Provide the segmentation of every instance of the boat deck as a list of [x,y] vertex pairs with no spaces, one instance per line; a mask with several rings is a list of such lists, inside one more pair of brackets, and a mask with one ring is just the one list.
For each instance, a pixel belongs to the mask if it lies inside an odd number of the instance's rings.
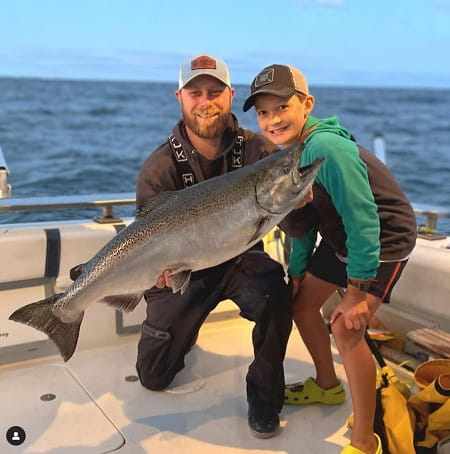
[[[59,355],[0,366],[0,400],[2,404],[1,427],[4,434],[10,426],[20,426],[26,431],[26,441],[20,446],[9,445],[3,434],[0,438],[0,453],[105,453],[114,452],[139,454],[144,453],[284,453],[337,454],[348,441],[349,434],[345,424],[351,410],[350,402],[334,407],[316,405],[301,407],[285,406],[281,412],[281,432],[274,438],[262,440],[251,435],[248,428],[245,388],[246,371],[252,359],[251,332],[253,324],[237,316],[228,319],[208,322],[203,325],[197,343],[186,357],[186,368],[178,375],[170,388],[161,392],[153,392],[142,387],[136,377],[135,364],[137,335],[126,336],[120,343],[112,346],[77,351],[69,362],[64,364]],[[296,330],[290,338],[285,366],[287,383],[315,373],[312,364]],[[348,391],[343,368],[335,348],[334,357],[338,374],[343,380]]]

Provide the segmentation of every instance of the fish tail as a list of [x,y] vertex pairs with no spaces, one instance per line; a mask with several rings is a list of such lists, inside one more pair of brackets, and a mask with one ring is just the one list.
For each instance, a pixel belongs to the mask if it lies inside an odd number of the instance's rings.
[[54,305],[61,298],[62,294],[57,294],[40,301],[23,306],[10,315],[8,319],[28,325],[45,333],[56,345],[65,362],[69,360],[75,351],[78,339],[80,328],[84,313],[82,313],[80,319],[74,322],[66,323],[62,322],[59,318],[54,315],[52,310]]

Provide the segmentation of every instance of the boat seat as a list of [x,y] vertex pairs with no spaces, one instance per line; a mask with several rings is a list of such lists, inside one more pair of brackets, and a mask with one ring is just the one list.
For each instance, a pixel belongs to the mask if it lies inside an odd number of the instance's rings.
[[46,235],[44,229],[14,228],[16,229],[2,229],[0,237],[0,249],[2,252],[2,257],[8,257],[8,260],[0,260],[0,283],[6,283],[34,279],[45,276],[45,261],[41,258],[45,257],[46,251]]
[[450,358],[450,333],[444,331],[435,327],[433,328],[422,328],[414,330],[408,333],[407,337],[416,344],[423,348],[431,354],[430,356],[441,358]]
[[0,289],[20,287],[26,283],[37,285],[44,283],[51,279],[55,280],[55,291],[63,291],[72,282],[69,275],[71,268],[90,259],[99,249],[116,235],[118,229],[116,225],[91,223],[87,222],[75,224],[60,224],[54,227],[46,228],[39,226],[10,228],[0,229],[0,248],[3,257],[8,257],[8,260],[0,260]]

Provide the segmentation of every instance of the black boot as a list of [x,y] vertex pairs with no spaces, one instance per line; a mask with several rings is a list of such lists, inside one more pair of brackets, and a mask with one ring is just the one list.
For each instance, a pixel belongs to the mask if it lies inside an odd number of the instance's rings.
[[278,413],[276,410],[262,409],[254,407],[249,407],[248,416],[248,421],[249,427],[252,433],[255,437],[262,438],[269,438],[275,436],[279,428],[280,424]]

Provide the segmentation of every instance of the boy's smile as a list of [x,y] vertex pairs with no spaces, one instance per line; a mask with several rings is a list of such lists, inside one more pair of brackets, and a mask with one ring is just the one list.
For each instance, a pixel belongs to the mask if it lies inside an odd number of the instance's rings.
[[308,115],[312,109],[314,104],[314,99],[312,96],[298,95],[294,95],[287,99],[269,94],[260,94],[256,97],[255,104],[255,109],[257,116],[259,126],[265,137],[277,145],[288,146],[293,144],[298,141],[301,134]]

